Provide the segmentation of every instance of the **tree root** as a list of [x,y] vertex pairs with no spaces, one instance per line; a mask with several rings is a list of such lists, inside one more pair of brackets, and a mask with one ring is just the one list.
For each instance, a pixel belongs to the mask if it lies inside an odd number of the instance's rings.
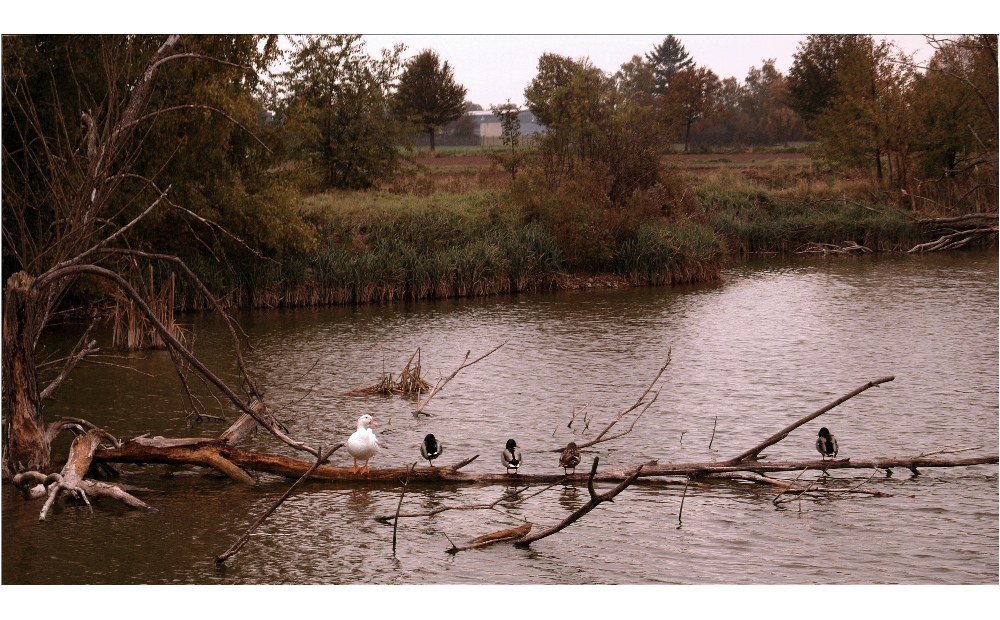
[[89,468],[103,432],[96,430],[91,430],[84,434],[78,436],[71,446],[67,462],[60,473],[47,476],[37,471],[25,472],[14,477],[11,482],[19,487],[29,498],[39,498],[43,496],[39,487],[43,488],[46,499],[39,516],[39,521],[45,521],[52,507],[60,496],[68,495],[83,501],[93,513],[90,497],[110,497],[135,508],[152,509],[149,505],[136,498],[115,485],[85,479],[84,476]]

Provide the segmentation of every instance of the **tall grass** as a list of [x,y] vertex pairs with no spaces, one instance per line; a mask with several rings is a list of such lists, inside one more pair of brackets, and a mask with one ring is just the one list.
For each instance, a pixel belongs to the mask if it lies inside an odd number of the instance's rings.
[[[310,251],[287,252],[276,261],[229,258],[228,264],[195,256],[188,263],[226,306],[279,307],[333,305],[530,292],[572,285],[572,274],[613,273],[635,285],[658,285],[715,279],[727,257],[760,252],[794,252],[814,243],[840,244],[852,241],[876,251],[906,250],[929,238],[916,222],[922,216],[865,178],[831,174],[811,166],[758,165],[697,172],[675,170],[665,182],[637,195],[625,208],[612,206],[581,179],[551,193],[528,181],[497,190],[495,176],[476,172],[480,181],[465,179],[456,192],[431,174],[428,188],[408,189],[397,183],[380,191],[325,193],[304,198],[301,209],[319,241]],[[199,293],[178,280],[178,305],[190,309],[204,309],[207,305]]]
[[849,178],[834,179],[827,176],[819,179],[811,170],[783,170],[776,167],[771,175],[758,169],[749,173],[733,170],[715,171],[703,176],[697,190],[697,198],[703,219],[725,242],[731,252],[741,253],[770,252],[795,252],[810,243],[840,243],[852,241],[876,251],[894,251],[910,249],[925,237],[912,213],[891,203],[882,192],[863,179]]
[[[429,196],[383,192],[330,193],[310,197],[303,202],[304,215],[316,228],[319,246],[310,252],[288,254],[278,262],[233,259],[227,264],[195,258],[191,266],[212,290],[224,295],[226,306],[291,307],[479,296],[553,289],[563,286],[567,273],[581,270],[576,262],[567,259],[567,250],[544,222],[527,216],[506,191],[473,191],[459,194],[435,193]],[[713,278],[721,265],[721,247],[707,230],[690,226],[654,228],[654,233],[625,234],[619,244],[605,248],[603,260],[587,263],[588,270],[621,273],[636,283],[655,284]],[[181,288],[181,304],[190,309],[205,308],[193,290]],[[637,251],[642,265],[622,258]],[[653,239],[654,251],[642,249]]]

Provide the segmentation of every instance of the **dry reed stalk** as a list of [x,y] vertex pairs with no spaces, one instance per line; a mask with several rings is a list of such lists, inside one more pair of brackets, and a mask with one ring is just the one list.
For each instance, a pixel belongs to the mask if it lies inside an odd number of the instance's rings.
[[[132,301],[123,295],[119,290],[115,289],[112,294],[115,304],[115,308],[110,318],[112,325],[112,346],[130,351],[146,349],[166,349],[165,344],[153,325],[139,310]],[[152,266],[149,266],[149,279],[143,283],[150,308],[157,320],[169,331],[172,336],[185,345],[190,341],[191,333],[175,322],[175,309],[177,301],[176,288],[176,275],[172,273],[166,282],[156,291],[154,283]]]

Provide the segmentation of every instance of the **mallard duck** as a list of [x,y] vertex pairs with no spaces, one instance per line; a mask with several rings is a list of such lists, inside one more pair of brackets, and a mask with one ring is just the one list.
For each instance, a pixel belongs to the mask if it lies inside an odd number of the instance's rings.
[[[378,426],[371,415],[365,414],[358,418],[357,429],[349,438],[347,444],[348,451],[354,459],[354,466],[350,469],[350,473],[366,473],[370,471],[368,464],[369,459],[377,453],[379,448],[377,438],[368,426]],[[358,468],[358,460],[364,460],[364,467]]]
[[435,438],[434,434],[427,434],[420,446],[420,452],[423,458],[429,461],[429,465],[433,467],[432,460],[440,456],[444,448],[443,444]]
[[502,463],[506,468],[509,475],[513,469],[515,474],[522,463],[520,448],[514,439],[509,439],[506,443],[505,449],[501,452],[501,459]]
[[821,454],[824,460],[827,457],[835,458],[838,451],[838,444],[835,437],[826,427],[822,427],[819,432],[816,442],[816,448]]
[[573,469],[575,474],[575,467],[581,463],[581,452],[579,448],[574,442],[570,442],[562,453],[559,460],[559,465],[563,467],[565,474],[567,469]]

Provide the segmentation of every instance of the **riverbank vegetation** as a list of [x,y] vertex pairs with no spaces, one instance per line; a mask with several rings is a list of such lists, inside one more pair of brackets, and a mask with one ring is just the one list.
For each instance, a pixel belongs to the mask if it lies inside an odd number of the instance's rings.
[[[186,37],[179,43],[188,59],[164,67],[133,141],[121,148],[128,172],[106,193],[109,207],[123,222],[103,224],[105,236],[157,199],[162,206],[131,229],[131,248],[182,258],[225,307],[306,306],[526,292],[588,285],[653,285],[714,279],[727,260],[758,252],[798,252],[823,245],[860,247],[873,251],[905,251],[934,240],[922,219],[997,212],[996,75],[996,36],[928,39],[936,54],[923,68],[873,37],[818,35],[803,40],[787,77],[768,59],[741,80],[720,77],[695,63],[675,36],[609,74],[585,60],[544,53],[524,93],[527,107],[547,131],[544,135],[521,136],[515,104],[492,106],[503,121],[502,147],[447,147],[427,155],[414,149],[411,138],[430,131],[445,138],[452,129],[438,127],[459,109],[453,100],[442,117],[430,93],[464,93],[448,70],[420,70],[435,55],[428,49],[405,61],[403,45],[375,54],[358,35],[292,37],[290,51],[280,52],[276,37]],[[4,106],[4,280],[20,269],[39,274],[61,259],[44,249],[68,214],[55,208],[51,191],[84,169],[54,183],[38,170],[59,168],[36,143],[42,133],[68,151],[87,149],[95,129],[119,112],[106,108],[105,99],[127,90],[142,55],[155,47],[155,37],[5,37],[5,89],[29,97]],[[146,256],[106,253],[102,261],[137,285],[156,291],[179,273],[176,263]],[[180,277],[172,288],[178,309],[205,309],[211,304],[192,280]],[[63,296],[67,303],[101,301],[108,289],[84,275]],[[996,242],[995,220],[980,227],[964,246]],[[289,62],[286,72],[267,73],[282,56]]]

